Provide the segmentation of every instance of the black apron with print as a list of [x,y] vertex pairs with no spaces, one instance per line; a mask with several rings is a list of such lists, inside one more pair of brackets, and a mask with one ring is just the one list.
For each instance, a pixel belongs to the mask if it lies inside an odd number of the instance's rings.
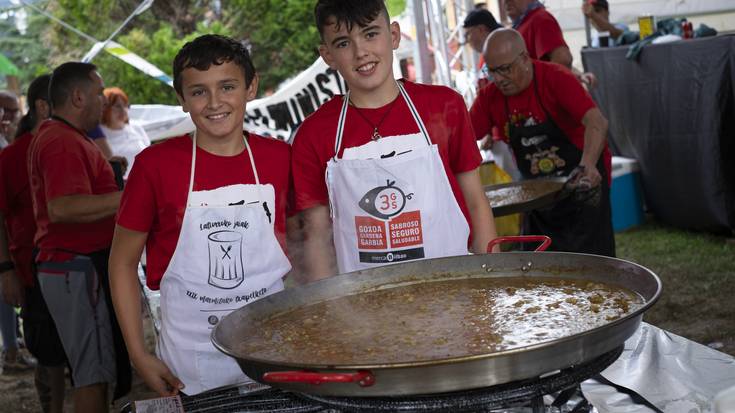
[[[586,253],[609,256],[615,256],[615,244],[612,226],[609,187],[607,175],[601,156],[597,163],[597,168],[602,178],[599,203],[592,205],[574,194],[545,209],[538,209],[524,214],[522,233],[530,235],[547,235],[553,240],[549,250]],[[546,121],[535,125],[527,126],[515,126],[509,110],[507,96],[504,101],[509,130],[510,144],[515,156],[518,167],[524,179],[533,179],[545,177],[567,176],[580,164],[582,153],[555,123],[544,106],[539,94],[535,75],[533,80],[534,94],[546,116]]]

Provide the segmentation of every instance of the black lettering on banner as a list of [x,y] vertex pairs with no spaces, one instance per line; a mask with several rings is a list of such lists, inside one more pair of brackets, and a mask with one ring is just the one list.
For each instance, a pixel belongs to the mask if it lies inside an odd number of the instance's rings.
[[284,101],[272,105],[268,105],[267,109],[271,118],[275,121],[275,129],[280,130],[290,130],[289,125],[293,123],[290,112],[288,108],[288,103]]
[[342,79],[336,70],[330,68],[327,70],[327,74],[331,75],[335,78],[340,94],[345,94],[345,91],[346,87],[343,87],[342,80]]
[[308,93],[308,89],[304,89],[304,94],[303,95],[300,93],[296,95],[296,99],[300,107],[304,117],[308,116],[316,110],[313,103],[311,95]]
[[[322,103],[319,98],[319,95],[314,84],[311,83],[310,82],[304,90],[306,93],[307,91],[312,98],[312,99],[315,104],[314,109],[318,108]],[[305,113],[305,117],[309,115]]]
[[299,125],[300,125],[303,120],[301,116],[299,111],[297,99],[298,99],[298,95],[288,100],[293,111],[292,116],[292,122],[289,126],[292,131]]
[[325,83],[330,81],[329,77],[325,73],[321,73],[316,76],[315,80],[320,91],[328,97],[320,102],[319,103],[320,105],[326,102],[334,96],[334,94],[330,88],[325,87]]
[[419,259],[423,259],[425,256],[423,247],[410,249],[393,251],[371,252],[360,251],[359,256],[360,262],[372,264],[386,264]]

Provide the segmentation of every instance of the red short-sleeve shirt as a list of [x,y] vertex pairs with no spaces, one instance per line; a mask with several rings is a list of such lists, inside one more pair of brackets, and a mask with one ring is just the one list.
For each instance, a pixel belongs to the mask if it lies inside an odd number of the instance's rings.
[[57,198],[72,195],[99,195],[118,191],[112,168],[99,149],[93,142],[77,129],[59,120],[52,119],[46,121],[41,125],[37,134],[32,140],[29,151],[29,173],[37,228],[35,241],[40,251],[37,260],[41,262],[63,260],[68,259],[70,250],[77,253],[88,253],[110,247],[114,229],[114,216],[89,223],[51,223],[48,216],[47,203]]
[[529,12],[525,17],[520,25],[517,29],[520,33],[524,40],[531,59],[541,59],[559,47],[566,46],[561,29],[556,19],[544,8],[541,7]]
[[[438,145],[439,152],[453,192],[466,218],[470,222],[466,204],[455,174],[473,170],[479,166],[482,160],[473,133],[466,106],[461,96],[447,87],[419,84],[403,80],[405,88],[425,125],[433,143]],[[319,205],[328,205],[328,198],[325,176],[327,162],[334,156],[335,140],[338,120],[343,100],[343,96],[336,96],[322,106],[304,121],[298,130],[293,143],[292,167],[295,192],[295,209],[300,211]],[[392,102],[380,108],[359,110],[374,124],[378,124],[385,114],[390,111],[378,130],[382,136],[394,136],[418,133],[419,129],[414,120],[404,99],[399,95],[392,109]],[[352,107],[347,113],[340,158],[344,148],[361,146],[369,142],[374,128]]]
[[0,152],[0,208],[5,218],[8,240],[9,251],[16,266],[16,271],[25,286],[29,287],[33,285],[32,264],[32,255],[36,225],[33,210],[27,164],[28,150],[33,136],[29,132],[15,139],[13,143]]
[[[151,289],[157,290],[164,273],[175,250],[184,216],[191,169],[192,143],[190,136],[180,136],[149,147],[137,155],[122,197],[117,224],[129,230],[148,233],[146,246],[147,284]],[[260,181],[274,185],[276,199],[275,224],[276,235],[285,252],[285,224],[290,184],[290,148],[288,144],[277,140],[250,134],[248,139]],[[254,184],[255,180],[248,154],[246,150],[235,156],[217,156],[197,147],[194,183],[194,191],[211,190],[228,185],[241,184]]]
[[[554,121],[576,147],[583,151],[585,127],[581,122],[585,114],[596,106],[594,102],[571,72],[563,66],[551,62],[533,61],[539,96],[535,95],[533,83],[518,95],[507,97],[510,116],[516,126],[522,126],[527,122],[540,123],[546,121],[545,108]],[[509,143],[508,115],[504,103],[505,97],[495,84],[491,84],[480,90],[470,110],[470,115],[476,138],[480,139],[489,133],[493,127],[499,127],[501,139]],[[606,144],[602,157],[606,170],[610,178],[611,154]],[[543,103],[543,108],[539,102],[539,98]]]

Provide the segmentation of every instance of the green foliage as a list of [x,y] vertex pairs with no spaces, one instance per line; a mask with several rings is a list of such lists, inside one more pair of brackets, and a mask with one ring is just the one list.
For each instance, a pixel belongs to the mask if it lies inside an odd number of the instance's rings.
[[[25,91],[30,82],[36,77],[49,71],[46,61],[49,52],[47,48],[42,45],[39,39],[43,30],[47,24],[46,19],[36,15],[31,15],[27,21],[28,25],[24,34],[20,33],[15,26],[13,19],[0,20],[0,49],[21,71],[19,78],[21,90]],[[0,88],[5,88],[5,85],[0,84]]]
[[252,47],[252,58],[260,76],[260,92],[276,88],[278,84],[310,66],[318,57],[319,36],[313,21],[313,2],[285,0],[232,0],[228,5],[229,14],[223,13],[223,17],[227,19],[227,25],[237,38],[246,40]]
[[394,18],[398,16],[405,10],[406,6],[406,0],[387,0],[386,3],[389,15]]
[[[170,75],[173,58],[184,43],[202,34],[213,33],[227,35],[246,42],[250,45],[254,64],[260,76],[260,91],[275,90],[280,83],[310,66],[318,57],[319,36],[313,22],[314,0],[233,0],[225,1],[203,0],[168,0],[154,2],[152,8],[133,19],[114,40]],[[23,71],[21,80],[24,87],[34,77],[66,61],[81,59],[92,46],[92,42],[29,9],[30,25],[25,37],[16,31],[10,22],[6,22],[9,36],[0,25],[0,46]],[[141,0],[49,0],[47,4],[34,3],[82,32],[100,41],[106,39],[139,4]],[[106,85],[121,87],[128,93],[133,103],[153,103],[176,104],[175,95],[172,88],[155,79],[151,78],[111,55],[101,51],[93,61],[99,68]],[[389,13],[395,17],[406,7],[406,0],[386,0]]]

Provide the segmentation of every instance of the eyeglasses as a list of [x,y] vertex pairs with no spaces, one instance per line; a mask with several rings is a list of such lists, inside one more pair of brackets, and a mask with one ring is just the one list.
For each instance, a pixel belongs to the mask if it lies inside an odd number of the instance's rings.
[[510,74],[512,69],[514,65],[518,60],[519,58],[525,54],[525,52],[521,52],[514,60],[507,64],[501,65],[491,69],[488,65],[488,70],[491,74],[495,76],[499,75],[505,77],[506,77]]

